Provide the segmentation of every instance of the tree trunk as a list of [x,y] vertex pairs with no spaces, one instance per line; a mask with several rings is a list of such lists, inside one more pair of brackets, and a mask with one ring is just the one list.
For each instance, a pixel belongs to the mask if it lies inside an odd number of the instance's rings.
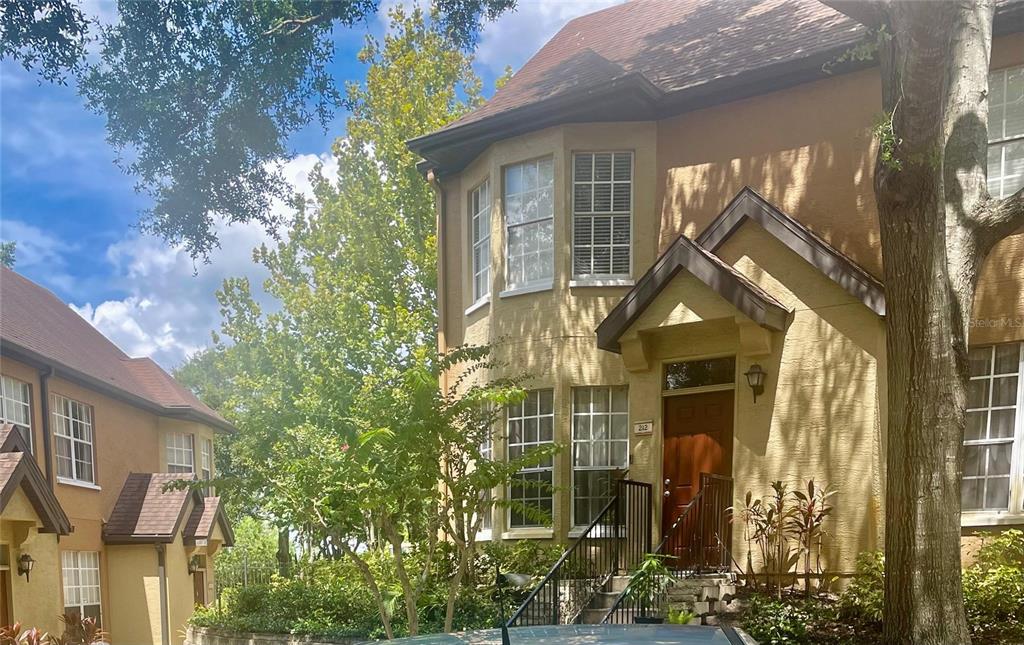
[[971,642],[964,613],[960,555],[962,443],[965,420],[968,332],[979,268],[995,244],[1024,225],[1024,190],[1004,200],[990,200],[986,186],[987,164],[988,75],[994,0],[952,0],[945,2],[918,2],[911,0],[821,0],[828,5],[881,32],[879,40],[883,107],[892,127],[882,133],[875,176],[887,300],[887,347],[889,412],[887,441],[885,642],[955,645]]
[[391,545],[395,563],[396,573],[403,591],[405,603],[410,636],[418,636],[418,616],[417,612],[418,594],[409,577],[402,551],[402,537],[389,519],[385,518],[382,522],[382,527]]
[[458,547],[459,553],[458,565],[450,583],[445,616],[444,632],[448,633],[452,632],[455,606],[458,597],[466,574],[468,563],[468,549],[464,546]]
[[278,564],[278,571],[279,575],[286,578],[290,576],[291,561],[289,528],[279,528],[278,537],[278,543],[276,557]]
[[373,574],[366,562],[362,560],[349,545],[346,541],[341,541],[341,548],[357,568],[362,576],[364,581],[370,589],[379,613],[386,636],[389,640],[394,638],[392,628],[390,616],[379,587]]

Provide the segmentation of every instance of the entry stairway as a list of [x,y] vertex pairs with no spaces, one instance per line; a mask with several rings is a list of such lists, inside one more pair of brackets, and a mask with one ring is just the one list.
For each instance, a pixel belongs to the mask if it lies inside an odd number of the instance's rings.
[[[735,594],[735,579],[729,572],[731,562],[728,550],[731,528],[725,511],[732,502],[732,479],[702,472],[698,494],[683,508],[655,547],[651,545],[652,494],[650,484],[623,479],[616,482],[616,493],[578,539],[572,543],[508,621],[508,627],[581,623],[632,623],[637,616],[663,615],[670,608],[684,608],[696,614],[700,622],[714,624],[718,608]],[[673,583],[669,592],[656,606],[649,606],[629,592],[630,576],[648,553],[663,555],[667,567],[672,570]]]

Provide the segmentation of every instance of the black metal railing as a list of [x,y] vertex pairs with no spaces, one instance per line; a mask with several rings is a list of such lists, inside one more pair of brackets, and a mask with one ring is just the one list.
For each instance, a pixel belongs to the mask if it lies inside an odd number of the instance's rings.
[[[730,567],[731,526],[727,510],[732,504],[733,483],[731,478],[711,473],[701,473],[698,494],[683,508],[652,553],[665,556],[665,564],[674,579],[683,578],[709,571],[727,571]],[[631,593],[632,580],[618,596],[600,622],[612,624],[630,624],[636,616],[654,616],[663,613],[664,597],[652,599]]]
[[575,542],[567,549],[508,621],[508,627],[568,624],[577,623],[595,595],[615,575],[633,570],[651,549],[651,484],[623,479],[616,481],[615,494]]

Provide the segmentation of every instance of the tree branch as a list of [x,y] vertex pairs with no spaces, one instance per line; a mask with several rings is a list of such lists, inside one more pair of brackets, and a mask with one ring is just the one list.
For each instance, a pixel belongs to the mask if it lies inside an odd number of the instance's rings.
[[323,13],[303,18],[283,19],[263,34],[266,36],[278,35],[291,36],[313,25],[323,21],[330,17],[328,14]]
[[1024,228],[1024,187],[1009,197],[997,200],[989,199],[976,209],[972,219],[978,227],[979,247],[983,257],[1000,241],[1020,229]]
[[888,16],[889,0],[820,0],[821,3],[871,29],[877,29],[888,22]]

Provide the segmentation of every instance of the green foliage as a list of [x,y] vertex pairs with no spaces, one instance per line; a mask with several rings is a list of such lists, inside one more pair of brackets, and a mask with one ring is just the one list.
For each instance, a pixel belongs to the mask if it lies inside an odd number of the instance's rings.
[[233,530],[235,539],[232,547],[219,551],[214,559],[217,579],[222,580],[235,579],[244,566],[252,571],[267,572],[276,571],[277,531],[256,518],[244,517],[234,523]]
[[752,597],[749,608],[743,613],[742,626],[755,640],[765,645],[800,645],[810,642],[808,626],[812,621],[812,613],[801,603],[792,603],[757,595]]
[[634,572],[625,591],[626,596],[634,600],[643,609],[654,609],[661,605],[666,590],[673,580],[672,574],[663,561],[669,556],[652,553],[648,553]]
[[9,268],[13,269],[16,261],[16,241],[4,241],[0,243],[0,264]]
[[683,609],[677,609],[668,611],[667,622],[670,624],[686,625],[697,616],[693,612]]
[[[281,173],[281,161],[288,156],[288,136],[317,121],[326,131],[339,107],[350,109],[358,122],[367,103],[364,96],[338,90],[329,65],[335,54],[335,26],[350,27],[378,12],[378,0],[221,0],[213,3],[188,0],[121,0],[118,22],[100,33],[100,60],[88,68],[78,84],[90,108],[107,116],[108,141],[119,151],[130,152],[121,167],[137,179],[137,188],[153,197],[154,207],[143,216],[142,227],[172,243],[181,243],[194,258],[205,258],[218,244],[215,221],[260,223],[276,235],[284,222],[270,209],[274,199],[289,200],[291,188]],[[512,0],[434,0],[430,29],[452,62],[466,60],[465,49],[474,42],[481,18],[492,19],[515,4]],[[392,125],[408,139],[450,121],[459,102],[453,95],[424,122],[417,106],[432,101],[437,89],[419,82],[425,72],[435,74],[442,92],[448,90],[444,60],[432,71],[423,57],[418,59],[421,69],[411,70],[407,61],[392,60],[408,75],[409,88],[423,90],[420,101],[415,92],[401,92],[409,103],[391,102],[395,112],[378,114],[381,118],[403,113]],[[73,7],[69,0],[25,0],[22,4],[50,4]],[[398,73],[379,66],[370,72],[398,78]],[[378,160],[387,165],[390,152],[377,148]],[[363,171],[374,164],[371,158],[357,165]],[[348,134],[362,140],[349,121]],[[34,50],[20,48],[24,59]],[[363,53],[363,60],[372,62],[372,54]],[[355,156],[365,151],[356,143]]]
[[878,117],[874,123],[873,132],[879,143],[879,162],[890,170],[897,171],[901,169],[902,165],[896,154],[896,150],[902,141],[895,133],[893,123],[892,115],[885,114]]
[[77,0],[11,0],[4,3],[0,16],[0,59],[11,59],[21,63],[26,70],[37,70],[42,79],[65,84],[65,73],[77,71],[84,57],[86,37],[90,21],[84,16]]
[[868,551],[858,555],[856,562],[856,575],[841,595],[839,601],[840,611],[843,617],[858,622],[881,624],[883,615],[884,601],[884,555],[882,551]]
[[965,604],[967,619],[975,642],[996,643],[1018,643],[1024,640],[1024,532],[1016,528],[985,536],[975,564],[965,570],[963,575]]

